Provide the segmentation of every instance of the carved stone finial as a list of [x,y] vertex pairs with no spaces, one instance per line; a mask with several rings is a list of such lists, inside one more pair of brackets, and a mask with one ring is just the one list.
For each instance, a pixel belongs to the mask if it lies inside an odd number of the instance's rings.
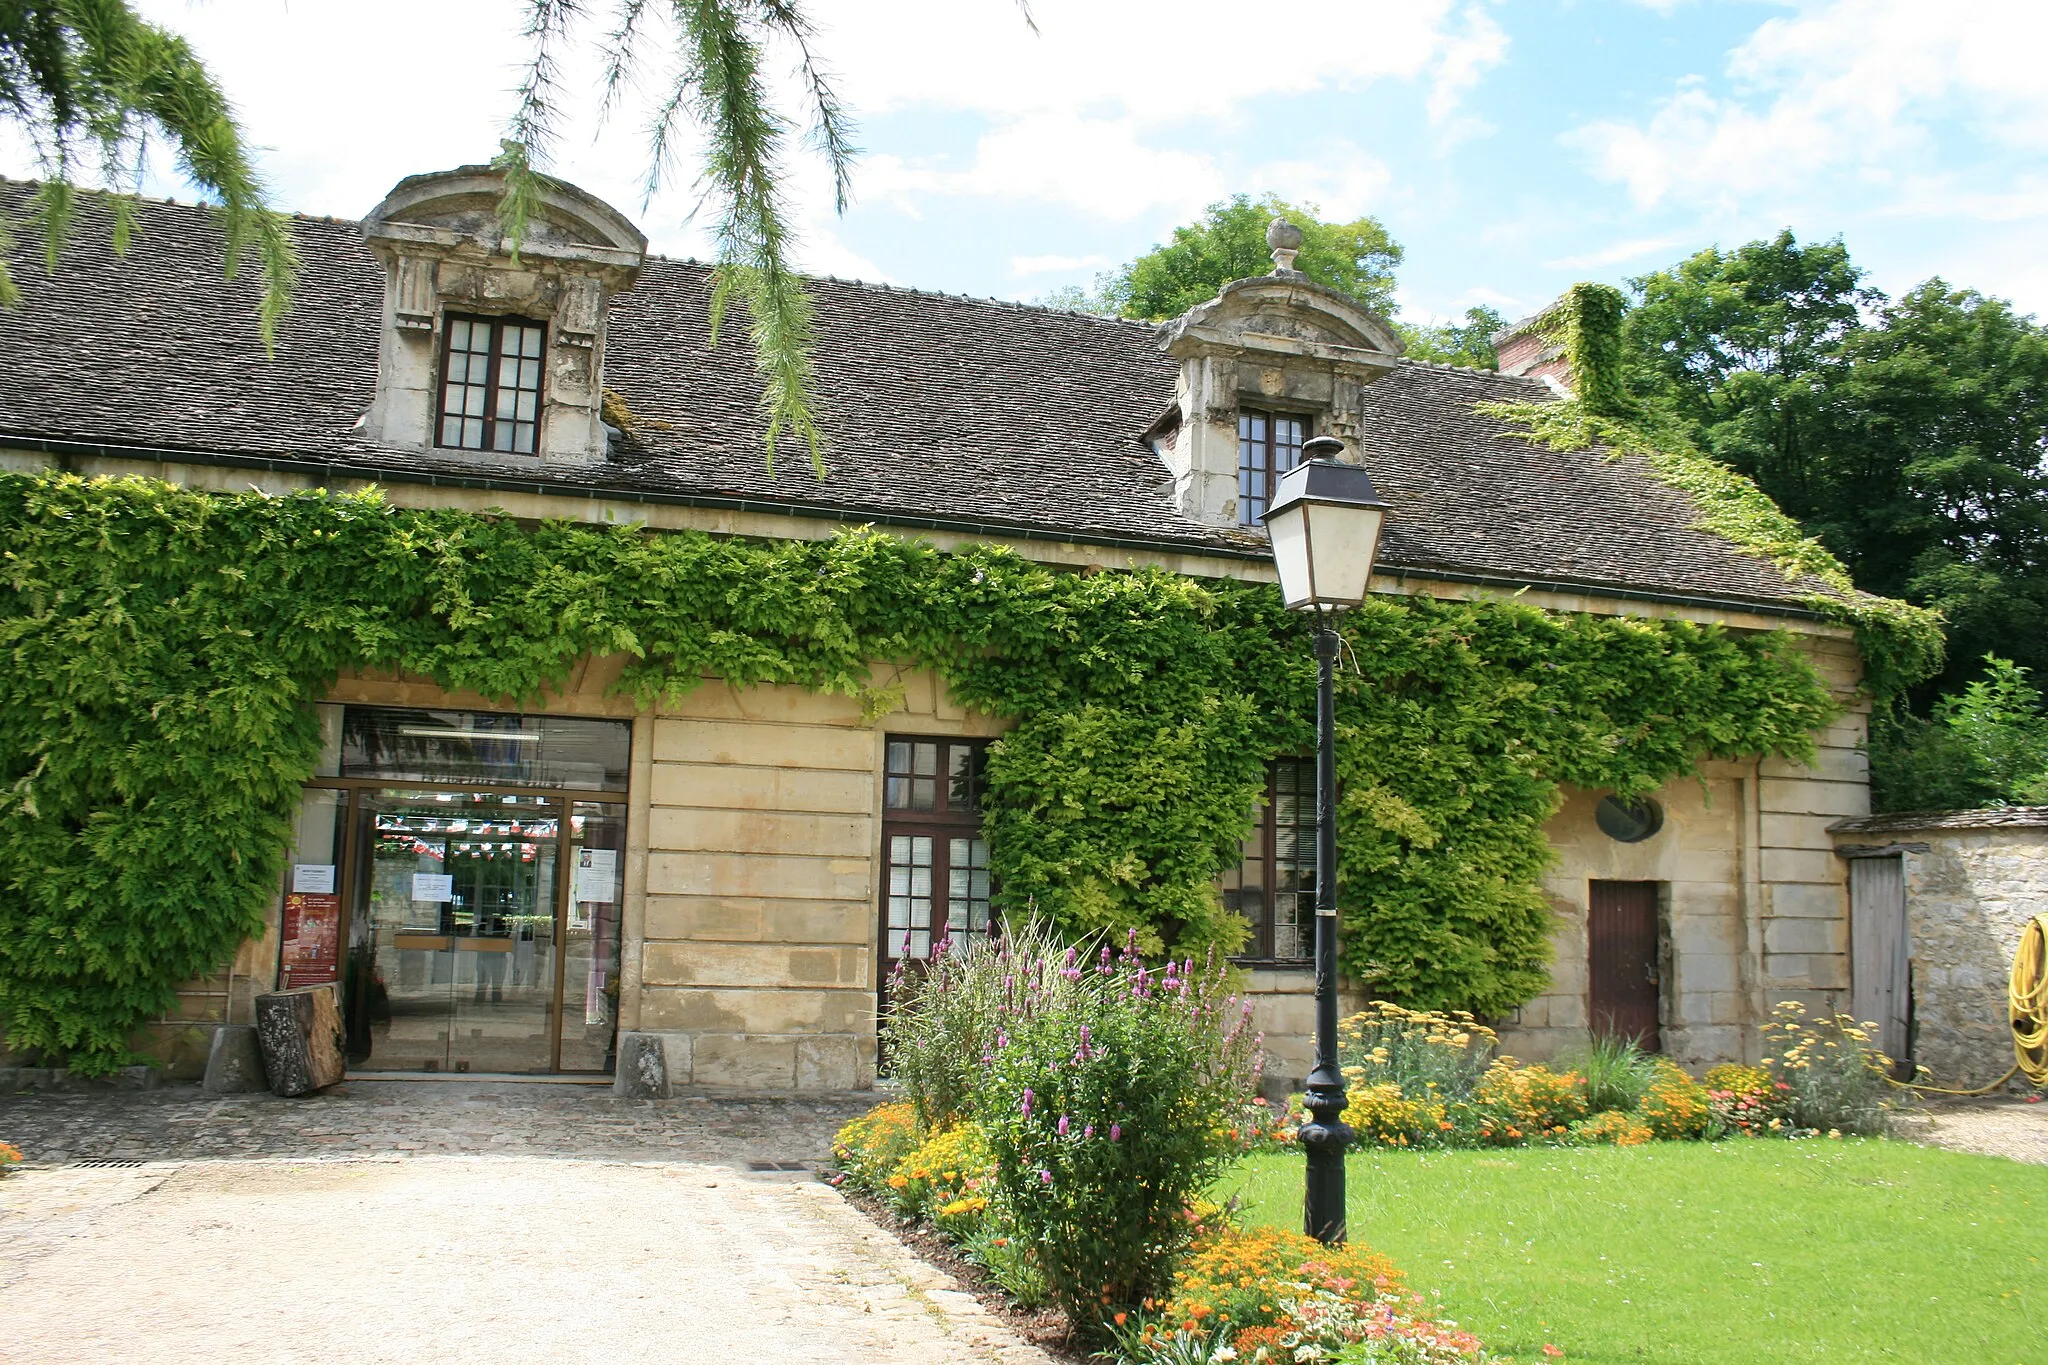
[[1275,264],[1274,274],[1285,275],[1294,273],[1293,264],[1304,239],[1303,230],[1282,217],[1275,217],[1269,225],[1265,238],[1272,251],[1272,258]]

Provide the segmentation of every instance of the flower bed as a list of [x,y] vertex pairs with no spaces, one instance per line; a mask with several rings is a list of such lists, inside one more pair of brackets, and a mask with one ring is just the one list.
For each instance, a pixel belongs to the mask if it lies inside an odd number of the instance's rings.
[[[1187,1233],[1163,1294],[1123,1306],[1103,1305],[1104,1358],[1125,1365],[1166,1365],[1234,1361],[1249,1365],[1316,1360],[1355,1365],[1476,1365],[1491,1359],[1476,1338],[1430,1313],[1388,1258],[1362,1245],[1328,1248],[1303,1235],[1267,1227],[1240,1228],[1214,1206],[1195,1203],[1182,1210],[1179,1221]],[[910,1148],[902,1139],[912,1106],[902,1103],[881,1106],[841,1130],[833,1148],[841,1169],[834,1181],[862,1190],[905,1218],[920,1220],[988,1274],[1020,1308],[1036,1308],[1050,1298],[1045,1271],[997,1197],[996,1160],[979,1125],[966,1119]]]
[[1260,1045],[1224,962],[1145,964],[1133,939],[1086,954],[1030,928],[958,955],[941,951],[920,978],[896,981],[885,1036],[906,1096],[846,1125],[835,1141],[836,1177],[936,1234],[974,1263],[1020,1307],[1057,1306],[1076,1345],[1130,1365],[1168,1365],[1198,1359],[1460,1362],[1486,1359],[1476,1342],[1428,1314],[1386,1259],[1363,1247],[1329,1249],[1297,1234],[1242,1229],[1200,1196],[1253,1145],[1271,1139],[1277,1119],[1255,1096]]
[[[1398,1148],[1438,1148],[1640,1142],[1884,1132],[1887,1059],[1870,1047],[1868,1032],[1847,1015],[1811,1017],[1796,1003],[1781,1004],[1763,1030],[1770,1052],[1760,1066],[1730,1065],[1712,1068],[1702,1082],[1665,1059],[1642,1053],[1631,1044],[1598,1042],[1561,1067],[1526,1065],[1497,1052],[1498,1036],[1467,1014],[1419,1012],[1381,1001],[1340,1024],[1340,1057],[1350,1099],[1344,1114],[1361,1144]],[[1297,1095],[1284,1115],[1258,1130],[1262,1146],[1291,1146],[1305,1114]]]

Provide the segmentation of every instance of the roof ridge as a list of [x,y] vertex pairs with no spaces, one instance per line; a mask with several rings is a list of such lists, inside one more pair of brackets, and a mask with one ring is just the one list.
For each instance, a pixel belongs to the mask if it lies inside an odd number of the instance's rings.
[[1505,375],[1496,369],[1487,367],[1462,365],[1403,355],[1397,358],[1397,364],[1411,367],[1471,374],[1493,379],[1507,380],[1523,384],[1539,382],[1530,380],[1524,376]]
[[882,281],[868,281],[829,275],[809,275],[804,278],[862,288],[869,290],[981,304],[1023,312],[1037,312],[1147,330],[1156,330],[1159,324],[1151,321],[1056,307],[1027,301],[944,291]]
[[[798,271],[799,276],[808,281],[831,283],[884,292],[897,293],[1075,318],[1113,326],[1155,330],[1159,324],[1149,321],[1061,308],[1024,301],[944,291],[894,283]],[[217,206],[205,201],[183,201],[170,197],[93,188],[85,192],[96,194],[120,194],[142,204],[181,208],[209,208]],[[342,226],[355,226],[364,221],[360,218],[288,210],[289,217],[297,221],[319,222]],[[710,268],[716,264],[693,256],[677,256],[649,250],[645,260]],[[42,181],[17,179],[0,173],[0,186],[40,187]]]

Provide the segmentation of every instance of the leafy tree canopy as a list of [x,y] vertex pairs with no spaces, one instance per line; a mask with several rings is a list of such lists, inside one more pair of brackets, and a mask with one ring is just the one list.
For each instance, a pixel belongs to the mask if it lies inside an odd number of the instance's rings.
[[1377,313],[1392,311],[1393,271],[1404,254],[1379,221],[1369,216],[1346,222],[1323,222],[1315,204],[1292,205],[1269,193],[1257,199],[1241,193],[1210,205],[1199,222],[1174,229],[1171,239],[1097,282],[1104,310],[1130,317],[1157,320],[1174,317],[1215,296],[1225,284],[1273,270],[1266,232],[1274,217],[1285,217],[1300,227],[1305,237],[1294,267],[1315,281],[1353,297]]
[[1498,356],[1493,340],[1507,324],[1498,312],[1490,307],[1479,306],[1467,309],[1462,323],[1432,324],[1395,323],[1395,327],[1403,338],[1408,356],[1417,359],[1484,369],[1498,368]]
[[1950,669],[1916,695],[1923,709],[1937,693],[1956,694],[1992,652],[2036,671],[2048,666],[2048,331],[2002,302],[1933,278],[1894,301],[1867,285],[1841,241],[1801,245],[1789,231],[1730,251],[1711,249],[1633,282],[1637,298],[1626,325],[1632,388],[1643,401],[1680,422],[1697,444],[1755,481],[1846,563],[1860,588],[1942,609],[1951,627]]
[[[265,206],[264,190],[226,96],[184,40],[142,20],[124,0],[0,0],[0,117],[18,126],[29,140],[44,180],[32,203],[44,246],[45,268],[53,270],[74,216],[79,166],[93,162],[102,185],[131,190],[141,182],[146,144],[155,139],[168,143],[190,182],[217,198],[227,246],[226,271],[233,277],[246,251],[258,255],[266,286],[259,317],[266,345],[271,340],[297,274],[286,218]],[[0,222],[0,306],[17,307],[20,299],[7,263],[16,246]],[[133,219],[125,199],[116,195],[113,246],[125,251]]]
[[1886,809],[1961,809],[2015,803],[2048,805],[2048,714],[2026,668],[1989,654],[1983,659],[1984,675],[1968,683],[1959,694],[1938,699],[1929,719],[1898,711],[1880,714],[1873,721],[1872,776],[1875,803]]

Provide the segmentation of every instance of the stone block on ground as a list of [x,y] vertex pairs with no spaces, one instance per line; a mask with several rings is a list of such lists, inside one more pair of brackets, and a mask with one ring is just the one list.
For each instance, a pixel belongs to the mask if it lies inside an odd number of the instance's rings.
[[258,1031],[254,1025],[225,1025],[216,1029],[210,1047],[202,1088],[210,1093],[225,1094],[261,1092],[269,1088]]
[[333,987],[322,985],[260,995],[256,999],[257,1024],[264,1069],[274,1094],[292,1098],[313,1093],[341,1081],[345,1067],[342,1030]]
[[667,1098],[672,1094],[663,1035],[652,1032],[621,1032],[618,1038],[614,1088],[615,1093],[623,1097],[645,1099]]

